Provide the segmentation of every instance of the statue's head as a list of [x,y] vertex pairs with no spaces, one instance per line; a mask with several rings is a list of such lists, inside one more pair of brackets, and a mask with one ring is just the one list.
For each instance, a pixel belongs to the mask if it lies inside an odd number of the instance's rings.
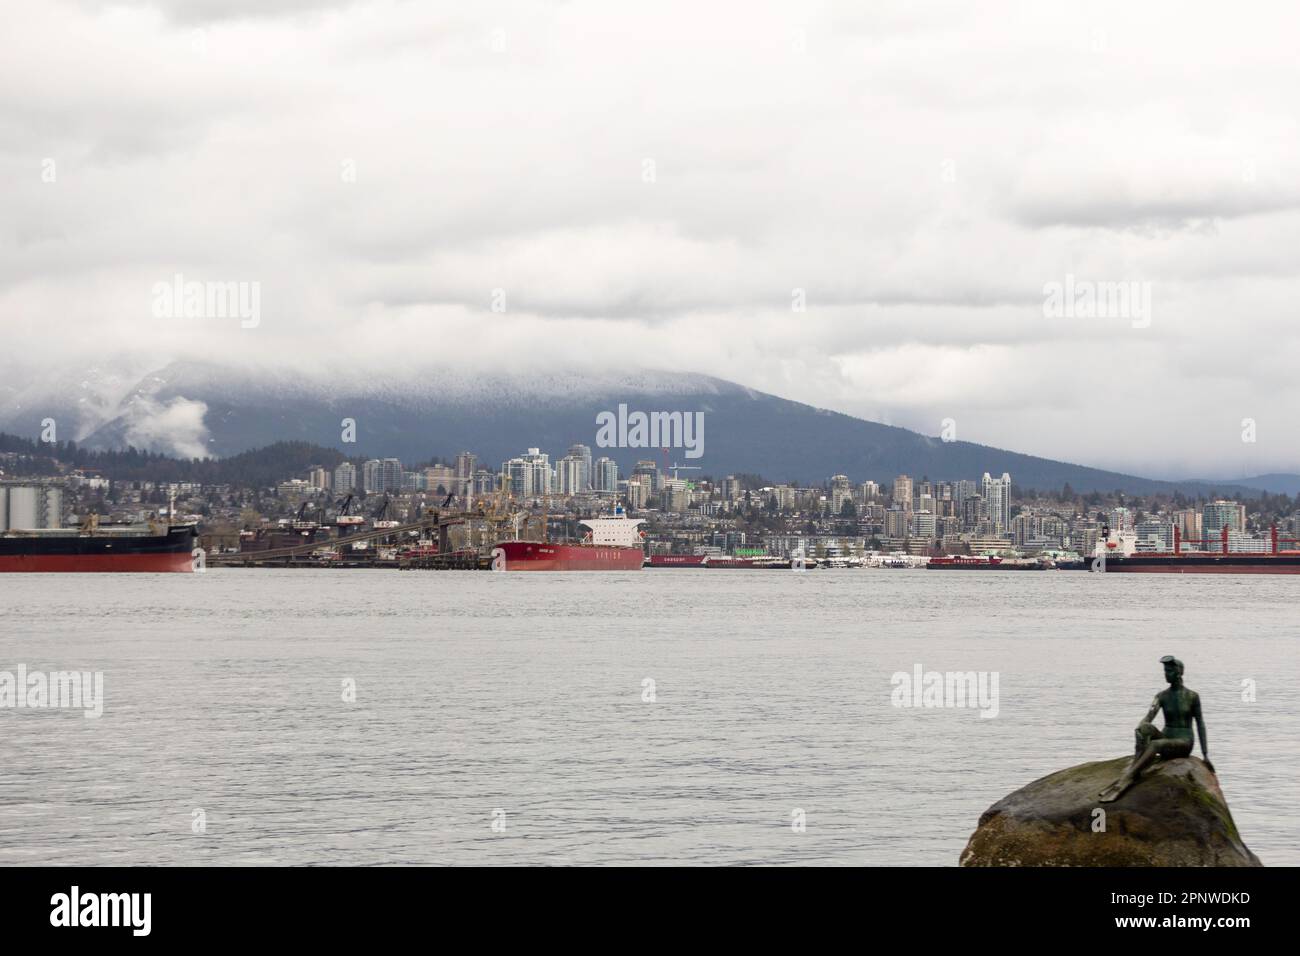
[[1167,655],[1159,659],[1163,666],[1166,680],[1170,683],[1174,683],[1181,678],[1184,672],[1184,663],[1171,655]]

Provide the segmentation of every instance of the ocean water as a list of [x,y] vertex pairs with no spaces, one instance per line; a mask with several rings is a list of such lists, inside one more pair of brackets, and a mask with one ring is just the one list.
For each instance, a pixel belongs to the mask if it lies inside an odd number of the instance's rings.
[[[104,715],[92,720],[71,709],[0,709],[0,864],[811,864],[954,865],[981,812],[1005,794],[1056,769],[1131,752],[1132,730],[1163,683],[1158,657],[1176,653],[1203,701],[1212,758],[1243,839],[1266,865],[1300,865],[1300,578],[839,570],[809,572],[664,570],[601,574],[212,569],[199,575],[0,575],[0,669],[102,671]],[[891,675],[916,668],[997,674],[997,716],[971,708],[902,708],[891,704]]]

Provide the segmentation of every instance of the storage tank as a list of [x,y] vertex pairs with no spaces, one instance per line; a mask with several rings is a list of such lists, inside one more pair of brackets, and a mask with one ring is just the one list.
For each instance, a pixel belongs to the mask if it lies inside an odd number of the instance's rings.
[[44,497],[43,527],[47,529],[56,529],[62,527],[63,504],[63,488],[56,486],[48,486],[43,489]]
[[42,489],[34,486],[10,486],[9,491],[8,523],[11,530],[34,530],[42,527],[41,514],[43,499]]
[[8,530],[8,487],[0,484],[0,534]]

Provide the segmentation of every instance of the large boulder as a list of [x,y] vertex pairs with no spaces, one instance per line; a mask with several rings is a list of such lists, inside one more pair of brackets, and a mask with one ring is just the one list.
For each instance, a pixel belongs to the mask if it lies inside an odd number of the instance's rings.
[[1261,866],[1259,859],[1243,844],[1215,776],[1200,758],[1191,757],[1160,761],[1148,768],[1134,785],[1116,801],[1102,804],[1098,794],[1124,771],[1129,758],[1086,763],[1041,778],[1003,798],[985,811],[960,858],[961,866]]

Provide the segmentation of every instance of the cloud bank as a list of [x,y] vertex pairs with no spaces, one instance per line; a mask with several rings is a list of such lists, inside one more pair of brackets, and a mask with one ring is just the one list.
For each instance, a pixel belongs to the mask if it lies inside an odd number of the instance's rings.
[[[8,22],[0,47],[0,322],[10,365],[60,370],[104,355],[211,358],[301,368],[344,361],[381,379],[398,365],[439,360],[459,370],[638,366],[711,374],[798,400],[934,434],[951,417],[961,439],[1150,475],[1227,477],[1300,468],[1292,427],[1300,411],[1297,241],[1300,237],[1300,85],[1292,41],[1300,15],[1281,2],[1234,11],[1176,3],[1026,4],[611,4],[199,3],[46,3]],[[262,321],[155,317],[150,289],[178,274],[203,282],[259,282]],[[1066,279],[1150,283],[1152,322],[1141,329],[1122,315],[1069,320],[1044,315],[1044,285]],[[189,407],[149,415],[201,437]],[[1242,442],[1243,419],[1255,421],[1257,442]]]

